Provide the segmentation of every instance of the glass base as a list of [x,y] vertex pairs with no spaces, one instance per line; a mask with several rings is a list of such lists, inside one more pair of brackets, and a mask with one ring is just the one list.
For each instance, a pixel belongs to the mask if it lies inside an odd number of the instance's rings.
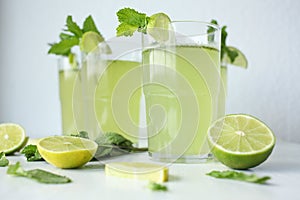
[[184,155],[180,156],[176,155],[166,155],[161,153],[157,153],[149,152],[148,153],[152,160],[161,162],[176,163],[205,163],[214,160],[214,158],[212,154],[211,153],[199,155]]

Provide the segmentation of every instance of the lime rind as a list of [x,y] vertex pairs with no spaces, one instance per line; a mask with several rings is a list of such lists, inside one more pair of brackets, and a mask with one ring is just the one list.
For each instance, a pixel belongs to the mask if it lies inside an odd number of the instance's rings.
[[2,123],[4,124],[0,124],[0,137],[1,139],[0,152],[4,152],[6,154],[11,154],[21,149],[26,141],[26,137],[25,130],[20,125],[12,123]]

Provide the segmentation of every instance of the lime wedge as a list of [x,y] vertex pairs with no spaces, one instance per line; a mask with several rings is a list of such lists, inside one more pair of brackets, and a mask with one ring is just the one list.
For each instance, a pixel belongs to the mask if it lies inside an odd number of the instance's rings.
[[143,180],[147,180],[157,182],[164,182],[168,180],[168,168],[164,166],[156,164],[151,163],[133,162],[112,162],[114,163],[109,163],[105,165],[105,171],[106,175],[117,176],[123,178],[127,178]]
[[24,129],[19,125],[11,123],[3,123],[5,124],[0,124],[0,152],[4,152],[6,154],[10,154],[15,152],[24,146],[26,141],[26,138]]
[[225,54],[223,59],[222,61],[223,63],[232,65],[240,67],[246,69],[248,66],[248,62],[246,56],[238,49],[234,47],[230,46],[227,47],[232,51],[234,51],[238,53],[238,55],[235,59],[233,63],[231,61],[227,54]]
[[168,40],[169,38],[170,30],[172,30],[172,27],[170,23],[171,21],[169,17],[166,14],[162,13],[158,13],[151,16],[150,15],[149,21],[147,27],[147,33],[150,34],[153,38],[159,42],[164,42]]
[[53,137],[48,137],[40,139],[37,145],[38,150],[42,157],[49,163],[57,167],[62,168],[76,168],[82,166],[91,160],[95,154],[98,146],[94,141],[87,139],[77,137],[67,136],[51,136]]
[[99,43],[104,41],[104,38],[102,36],[95,32],[91,31],[84,33],[80,41],[79,47],[80,45],[80,50],[86,53],[88,53],[95,49],[98,45]]
[[232,115],[228,115],[223,118],[219,119],[212,124],[208,130],[208,140],[212,147],[212,152],[217,159],[225,165],[231,168],[238,169],[246,169],[257,166],[266,160],[271,153],[275,144],[275,137],[272,132],[264,123],[257,119],[251,116],[242,114],[236,114]]

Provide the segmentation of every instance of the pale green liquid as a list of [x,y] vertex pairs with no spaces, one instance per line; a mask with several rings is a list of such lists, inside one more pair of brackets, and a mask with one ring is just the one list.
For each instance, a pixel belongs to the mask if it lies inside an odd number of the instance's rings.
[[216,107],[219,103],[218,96],[220,81],[219,51],[215,49],[201,46],[177,46],[169,51],[161,49],[150,49],[143,52],[143,64],[150,64],[150,69],[144,71],[145,82],[156,83],[160,83],[155,85],[151,84],[144,87],[144,92],[146,104],[146,111],[148,126],[148,146],[150,155],[155,156],[161,159],[197,157],[207,155],[209,151],[206,141],[207,130],[210,124],[219,114]]
[[107,61],[107,68],[99,78],[96,86],[95,97],[95,112],[101,132],[115,132],[120,134],[134,142],[137,143],[139,135],[139,124],[141,92],[141,70],[136,70],[140,64],[139,62],[116,60],[114,61]]
[[81,81],[79,77],[80,70],[76,69],[69,69],[65,70],[59,70],[59,85],[60,95],[61,107],[62,127],[63,135],[69,135],[77,133],[83,126],[83,111],[81,85]]

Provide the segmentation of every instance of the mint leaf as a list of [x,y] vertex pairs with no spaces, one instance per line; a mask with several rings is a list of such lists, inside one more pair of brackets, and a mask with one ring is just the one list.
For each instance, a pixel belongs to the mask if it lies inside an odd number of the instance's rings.
[[225,171],[212,171],[206,174],[207,175],[217,178],[228,179],[243,181],[253,183],[261,184],[265,184],[267,180],[268,180],[272,178],[268,176],[260,177],[259,177],[254,174],[247,174],[240,172],[232,171],[229,170]]
[[22,150],[21,154],[24,154],[27,159],[27,161],[42,161],[44,160],[39,153],[36,145],[28,145]]
[[167,187],[161,184],[160,184],[153,182],[149,182],[148,187],[150,189],[154,191],[166,191],[169,189]]
[[142,28],[146,26],[147,22],[147,18],[146,14],[137,12],[137,11],[131,8],[124,8],[120,10],[117,13],[118,18],[119,22],[128,24],[129,25],[134,26],[140,28]]
[[18,162],[14,165],[9,165],[8,169],[7,170],[7,174],[19,176],[23,176],[23,177],[27,176],[27,174],[21,167],[20,162]]
[[26,171],[21,167],[20,162],[18,162],[14,165],[9,165],[7,172],[7,174],[24,177],[30,178],[42,183],[52,184],[56,184],[67,183],[71,182],[71,178],[70,180],[68,177],[55,174],[44,170],[38,169],[37,169]]
[[58,184],[67,183],[71,182],[71,178],[70,180],[68,177],[55,174],[44,170],[38,169],[33,169],[35,170],[31,170],[27,171],[27,177],[33,179],[37,180],[38,182],[50,184]]
[[63,40],[70,39],[74,37],[74,36],[69,34],[63,33],[62,32],[59,36],[60,39]]
[[150,18],[145,15],[147,14],[137,12],[136,10],[129,8],[123,8],[117,12],[117,16],[120,23],[116,30],[117,30],[117,36],[132,36],[135,31],[140,31],[138,32],[146,33],[146,30],[149,19]]
[[138,27],[130,25],[126,23],[122,23],[117,27],[116,31],[117,29],[117,36],[132,36],[134,32],[138,30]]
[[4,167],[8,165],[9,163],[9,161],[6,157],[4,152],[1,152],[0,155],[0,167]]
[[72,33],[78,38],[80,38],[82,35],[83,34],[82,31],[78,25],[73,21],[72,16],[68,16],[66,21],[66,25],[68,29],[66,30]]
[[227,51],[228,47],[227,49],[226,43],[227,35],[228,35],[226,30],[227,26],[223,26],[221,30],[221,60],[222,60],[224,56]]
[[85,20],[83,24],[83,33],[87,32],[92,31],[97,33],[102,37],[101,33],[98,30],[93,19],[91,15],[89,15]]
[[111,132],[109,132],[99,136],[95,141],[98,145],[98,148],[95,157],[97,159],[110,156],[112,157],[130,153],[133,152],[141,152],[149,150],[146,148],[138,148],[134,147],[132,142],[121,135],[117,133]]
[[48,54],[64,55],[67,56],[71,53],[71,48],[74,46],[79,44],[79,39],[74,37],[71,38],[63,40],[58,43],[52,44],[50,50],[49,48]]

